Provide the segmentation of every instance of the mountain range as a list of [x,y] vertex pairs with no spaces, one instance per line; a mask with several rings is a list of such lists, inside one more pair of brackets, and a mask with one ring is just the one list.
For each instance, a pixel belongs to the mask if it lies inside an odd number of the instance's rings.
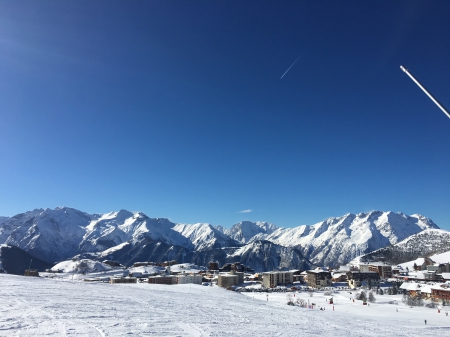
[[293,228],[282,228],[267,222],[244,221],[234,225],[229,229],[205,223],[189,224],[176,224],[164,218],[151,218],[141,212],[131,212],[124,210],[102,214],[90,214],[68,207],[61,207],[53,209],[37,209],[10,217],[0,219],[0,243],[18,247],[34,257],[48,263],[54,263],[76,257],[115,260],[127,266],[138,261],[153,261],[176,260],[180,263],[191,262],[200,265],[207,265],[211,261],[217,261],[220,265],[229,262],[240,262],[258,271],[281,269],[306,269],[318,266],[335,266],[344,264],[359,256],[399,242],[413,235],[429,229],[438,229],[431,219],[417,214],[410,216],[400,213],[375,211],[330,218],[311,226],[305,225]]

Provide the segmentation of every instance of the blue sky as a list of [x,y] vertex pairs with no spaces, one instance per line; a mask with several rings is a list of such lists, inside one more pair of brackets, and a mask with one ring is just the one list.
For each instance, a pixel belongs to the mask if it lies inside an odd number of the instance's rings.
[[[0,1],[0,215],[10,216],[36,208],[70,206],[93,214],[125,209],[184,223],[206,222],[227,227],[242,220],[269,221],[284,227],[313,224],[328,217],[377,210],[423,214],[450,231],[450,121],[399,68],[403,63],[446,107],[450,109],[450,2],[444,1],[44,1]],[[298,56],[302,55],[283,78],[279,79]]]

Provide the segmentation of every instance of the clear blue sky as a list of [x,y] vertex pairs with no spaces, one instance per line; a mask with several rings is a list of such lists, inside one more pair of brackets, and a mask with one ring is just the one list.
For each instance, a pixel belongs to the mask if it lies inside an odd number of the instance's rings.
[[[0,1],[0,215],[10,216],[36,208],[70,206],[93,214],[125,209],[184,223],[207,222],[228,227],[242,220],[269,221],[284,227],[313,224],[331,216],[377,210],[423,214],[450,231],[450,121],[398,67],[403,64],[450,110],[450,1]],[[284,77],[280,78],[298,56],[302,55]]]

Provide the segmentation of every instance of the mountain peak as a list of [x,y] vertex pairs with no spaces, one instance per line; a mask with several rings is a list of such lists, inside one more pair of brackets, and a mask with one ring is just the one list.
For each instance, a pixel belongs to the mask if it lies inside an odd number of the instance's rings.
[[271,223],[267,222],[263,222],[257,221],[258,222],[247,221],[243,221],[234,225],[230,229],[225,231],[225,233],[235,240],[242,243],[247,243],[255,236],[259,234],[266,234],[268,235],[280,228]]

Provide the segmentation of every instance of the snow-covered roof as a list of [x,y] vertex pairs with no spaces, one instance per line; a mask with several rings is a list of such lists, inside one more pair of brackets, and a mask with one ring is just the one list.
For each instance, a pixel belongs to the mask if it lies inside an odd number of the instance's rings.
[[442,273],[442,278],[445,280],[450,280],[450,273]]
[[410,283],[407,289],[407,290],[412,291],[417,291],[421,290],[421,285],[417,283]]
[[421,293],[425,293],[430,294],[432,293],[432,286],[428,285],[423,285],[425,286],[422,286],[421,290],[420,288]]
[[323,267],[318,267],[312,270],[307,270],[307,273],[322,273],[329,272],[328,269],[327,269]]

